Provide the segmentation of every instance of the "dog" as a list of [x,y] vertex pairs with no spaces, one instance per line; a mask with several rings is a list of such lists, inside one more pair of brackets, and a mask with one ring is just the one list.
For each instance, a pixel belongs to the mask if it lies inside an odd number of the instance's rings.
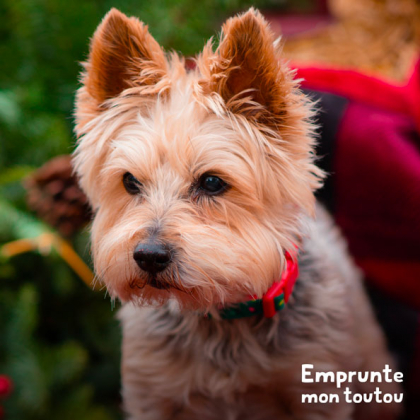
[[[74,156],[74,168],[95,212],[91,231],[92,251],[96,276],[103,282],[112,298],[124,302],[119,315],[123,329],[122,372],[124,410],[129,420],[192,420],[355,419],[392,418],[399,408],[394,404],[312,403],[302,403],[302,394],[341,393],[331,382],[309,384],[302,382],[302,365],[311,363],[318,372],[378,371],[393,363],[362,286],[360,275],[350,260],[343,240],[323,208],[315,202],[314,192],[321,186],[325,174],[315,165],[315,140],[314,107],[300,90],[294,74],[281,57],[281,43],[276,40],[263,16],[254,9],[226,21],[216,50],[210,40],[196,60],[196,67],[187,71],[184,60],[176,53],[165,53],[142,22],[113,9],[104,18],[93,37],[77,95],[75,117],[78,143]],[[396,383],[347,383],[352,391],[372,392],[378,384],[383,391],[398,392]]]

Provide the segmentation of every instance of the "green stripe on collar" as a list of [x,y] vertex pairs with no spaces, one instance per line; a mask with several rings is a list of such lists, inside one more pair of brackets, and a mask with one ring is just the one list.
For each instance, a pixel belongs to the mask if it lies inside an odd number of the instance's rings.
[[[255,299],[229,306],[229,307],[221,309],[219,313],[222,319],[228,320],[248,317],[256,315],[264,315],[263,299]],[[274,303],[276,313],[285,307],[284,293],[281,294],[273,299]]]

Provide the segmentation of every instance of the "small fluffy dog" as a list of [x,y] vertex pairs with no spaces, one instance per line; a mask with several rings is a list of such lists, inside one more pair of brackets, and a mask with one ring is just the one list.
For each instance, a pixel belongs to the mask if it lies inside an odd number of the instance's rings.
[[[92,229],[92,246],[96,273],[112,295],[125,303],[120,313],[123,326],[123,353],[122,368],[124,408],[130,420],[178,420],[371,419],[375,413],[382,419],[397,410],[390,404],[359,405],[344,403],[301,403],[302,393],[340,393],[332,383],[302,384],[302,364],[311,363],[317,371],[379,371],[391,363],[382,335],[369,306],[358,273],[351,264],[342,241],[324,212],[315,205],[314,191],[319,188],[324,174],[314,165],[314,130],[311,105],[299,89],[293,75],[281,58],[279,46],[262,15],[253,9],[224,23],[220,42],[215,52],[210,41],[196,60],[196,68],[187,72],[183,60],[175,53],[166,55],[141,22],[114,9],[108,13],[94,35],[76,103],[78,145],[74,159],[76,171],[95,211]],[[378,384],[348,384],[352,391],[372,392]],[[381,391],[395,392],[399,389],[393,384],[381,383]]]

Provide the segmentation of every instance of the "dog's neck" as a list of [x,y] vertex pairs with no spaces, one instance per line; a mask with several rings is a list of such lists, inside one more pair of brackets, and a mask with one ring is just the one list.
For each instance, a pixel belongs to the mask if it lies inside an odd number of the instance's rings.
[[[223,307],[217,310],[220,318],[228,320],[233,319],[245,318],[257,315],[262,315],[266,318],[272,318],[278,312],[282,310],[288,301],[291,294],[299,273],[297,258],[295,255],[293,256],[288,252],[285,253],[286,261],[286,266],[279,281],[275,281],[261,299],[253,297],[246,301]],[[205,316],[212,316],[210,313]]]

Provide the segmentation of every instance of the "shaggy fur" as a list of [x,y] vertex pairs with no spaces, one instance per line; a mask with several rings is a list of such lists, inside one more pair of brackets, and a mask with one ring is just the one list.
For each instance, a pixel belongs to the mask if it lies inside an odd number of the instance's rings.
[[[314,363],[319,370],[381,370],[389,360],[382,337],[363,292],[358,274],[349,262],[340,240],[326,221],[310,222],[315,210],[314,192],[321,184],[322,172],[314,165],[312,111],[307,99],[299,90],[291,72],[280,58],[280,49],[263,17],[255,9],[225,22],[218,48],[214,52],[211,42],[206,45],[193,71],[186,72],[183,60],[176,54],[165,55],[142,23],[113,9],[104,19],[94,35],[76,103],[78,145],[74,160],[81,184],[95,210],[92,232],[92,246],[96,273],[111,295],[126,303],[120,315],[124,331],[123,358],[123,393],[127,418],[134,420],[195,419],[351,419],[356,415],[353,406],[346,404],[318,405],[299,403],[305,389],[300,380],[302,363]],[[224,321],[218,317],[217,307],[248,299],[248,295],[262,296],[283,271],[285,251],[294,249],[294,243],[300,247],[301,274],[288,306],[272,319],[255,318]],[[132,256],[136,245],[152,238],[171,247],[172,264],[153,279],[165,288],[153,288],[149,274],[139,269]],[[197,184],[204,173],[220,177],[230,186],[222,195],[205,196]],[[141,194],[129,195],[121,182],[127,171],[141,182]],[[328,392],[329,384],[318,384],[311,392]]]

